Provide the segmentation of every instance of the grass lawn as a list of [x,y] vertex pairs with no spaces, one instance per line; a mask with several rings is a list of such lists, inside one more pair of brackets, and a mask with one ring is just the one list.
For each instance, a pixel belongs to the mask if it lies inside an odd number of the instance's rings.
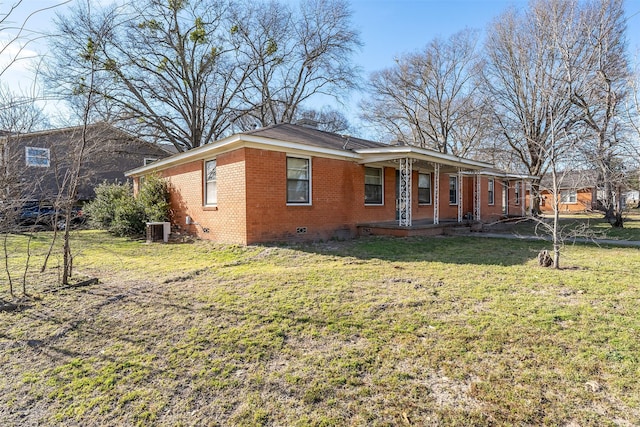
[[[37,274],[49,234],[37,234],[32,241],[28,291],[36,295],[21,312],[0,312],[0,418],[4,425],[269,425],[280,426],[511,425],[640,426],[640,287],[635,273],[640,271],[640,249],[576,245],[563,249],[563,271],[539,268],[534,258],[545,242],[449,237],[398,239],[373,237],[344,242],[286,246],[229,246],[204,242],[150,245],[111,237],[102,232],[85,231],[74,234],[78,278],[99,277],[99,284],[51,292],[57,277],[56,258],[45,275]],[[11,237],[9,263],[16,276],[24,260],[26,237]],[[0,299],[8,300],[6,280],[3,276]]]
[[[577,237],[581,236],[593,238],[640,241],[640,212],[635,209],[624,214],[624,226],[621,228],[613,228],[608,222],[603,219],[603,214],[599,212],[595,213],[586,213],[566,214],[560,216],[560,229],[562,234],[570,238],[572,231],[578,230]],[[524,235],[548,235],[549,233],[541,226],[534,221],[530,220],[500,223],[500,222],[486,227],[487,231],[514,233]],[[552,224],[553,218],[550,214],[542,217],[547,223]]]

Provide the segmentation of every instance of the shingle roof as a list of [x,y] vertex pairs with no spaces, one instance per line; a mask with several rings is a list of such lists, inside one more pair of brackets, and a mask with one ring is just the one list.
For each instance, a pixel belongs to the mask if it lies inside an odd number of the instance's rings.
[[[596,170],[589,170],[559,171],[557,175],[559,188],[564,189],[579,189],[596,187],[598,182],[598,174]],[[552,188],[552,176],[549,171],[542,179],[540,183],[542,188]]]
[[243,133],[247,135],[253,135],[273,139],[293,142],[325,148],[344,150],[352,150],[366,148],[372,148],[387,147],[389,145],[354,137],[327,132],[304,126],[289,124],[278,124],[265,127]]

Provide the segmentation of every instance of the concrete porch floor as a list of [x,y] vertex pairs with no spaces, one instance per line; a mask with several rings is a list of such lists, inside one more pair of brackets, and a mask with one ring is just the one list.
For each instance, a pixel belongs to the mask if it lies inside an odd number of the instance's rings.
[[421,219],[412,221],[412,225],[408,227],[398,225],[398,221],[392,221],[365,223],[357,224],[358,236],[380,235],[400,237],[423,236],[431,236],[447,234],[456,234],[462,231],[482,231],[482,223],[470,221],[457,222],[456,220],[440,220],[440,224],[433,224],[433,219]]

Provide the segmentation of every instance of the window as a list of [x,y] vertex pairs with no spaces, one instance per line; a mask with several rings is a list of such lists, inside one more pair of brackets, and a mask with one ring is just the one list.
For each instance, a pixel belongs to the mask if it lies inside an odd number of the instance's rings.
[[365,167],[365,204],[374,205],[383,205],[383,169],[381,168]]
[[311,189],[310,180],[311,175],[310,170],[310,159],[304,158],[287,157],[287,204],[311,204],[310,189]]
[[418,200],[419,204],[431,204],[431,174],[426,174],[418,173]]
[[494,182],[494,178],[493,180],[492,178],[488,180],[488,204],[490,205],[494,205],[495,201]]
[[458,177],[456,176],[450,176],[449,179],[449,203],[455,206],[458,202]]
[[577,203],[577,191],[575,190],[561,190],[561,203],[568,204]]
[[27,166],[44,167],[50,167],[50,150],[47,148],[25,147],[25,157]]
[[144,166],[148,165],[157,161],[159,159],[155,158],[144,158],[143,163]]
[[521,183],[520,182],[516,182],[515,185],[515,204],[518,205],[519,205],[520,201],[520,187]]
[[214,158],[214,160],[205,161],[205,205],[210,206],[217,205],[217,162]]

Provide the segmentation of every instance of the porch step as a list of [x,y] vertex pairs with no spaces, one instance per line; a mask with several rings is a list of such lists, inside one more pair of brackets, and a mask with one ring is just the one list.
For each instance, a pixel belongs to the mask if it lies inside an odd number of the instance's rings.
[[444,234],[449,235],[462,235],[469,234],[472,232],[479,232],[483,231],[483,223],[471,223],[473,224],[462,225],[458,225],[454,227],[450,227],[444,230]]

